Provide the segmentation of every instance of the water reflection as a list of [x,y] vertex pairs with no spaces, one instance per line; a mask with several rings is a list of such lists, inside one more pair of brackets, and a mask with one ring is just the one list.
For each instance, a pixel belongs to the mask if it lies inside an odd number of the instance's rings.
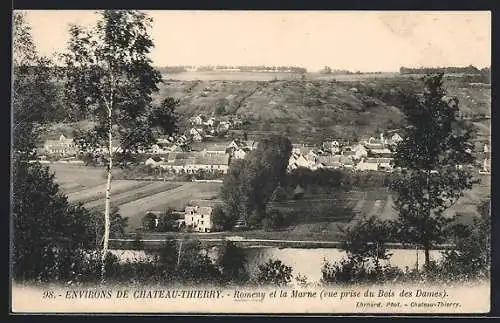
[[[247,262],[248,270],[252,273],[256,271],[259,264],[265,263],[268,259],[281,260],[284,264],[293,268],[293,276],[300,274],[306,276],[309,282],[318,282],[321,278],[321,271],[324,261],[334,262],[346,257],[345,251],[333,248],[317,248],[313,249],[293,248],[259,247],[250,247],[244,249],[247,256]],[[418,269],[422,269],[424,262],[424,250],[419,250],[398,249],[388,250],[392,255],[389,263],[402,269],[408,268],[413,269],[418,265]],[[122,260],[146,259],[148,256],[144,251],[124,250],[111,250]],[[438,261],[441,256],[440,251],[435,250],[431,252],[431,258]],[[209,255],[215,258],[219,250],[215,247],[209,251]]]

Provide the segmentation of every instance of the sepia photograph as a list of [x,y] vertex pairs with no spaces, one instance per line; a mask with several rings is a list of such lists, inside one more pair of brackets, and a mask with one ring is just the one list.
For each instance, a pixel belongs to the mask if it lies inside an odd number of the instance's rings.
[[357,314],[488,313],[490,309],[491,211],[491,11],[245,11],[117,10],[16,10],[12,11],[10,274],[11,313],[291,314]]

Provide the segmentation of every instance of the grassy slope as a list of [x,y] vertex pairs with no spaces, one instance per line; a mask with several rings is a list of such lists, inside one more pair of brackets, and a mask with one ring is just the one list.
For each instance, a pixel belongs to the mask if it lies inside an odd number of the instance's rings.
[[[219,100],[226,99],[228,103],[226,111],[231,115],[239,115],[251,121],[247,130],[257,138],[270,132],[287,133],[292,139],[304,141],[317,141],[327,137],[360,137],[374,134],[379,130],[388,128],[392,122],[397,123],[403,118],[401,112],[379,95],[373,94],[367,95],[367,88],[386,91],[400,87],[409,87],[421,92],[422,84],[419,78],[404,77],[369,78],[338,82],[322,80],[236,81],[209,80],[193,81],[167,80],[162,86],[156,100],[170,95],[181,99],[181,105],[178,110],[184,120],[199,113],[207,115],[214,112]],[[459,78],[449,78],[444,82],[450,94],[458,96],[461,110],[467,113],[489,113],[491,101],[491,90],[485,87],[469,86],[467,82]],[[479,124],[484,134],[490,128]],[[353,87],[360,88],[358,92],[352,91]]]

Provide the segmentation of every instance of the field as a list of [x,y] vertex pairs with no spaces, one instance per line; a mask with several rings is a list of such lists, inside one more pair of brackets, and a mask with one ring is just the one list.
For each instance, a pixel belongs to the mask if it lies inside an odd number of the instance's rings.
[[[129,218],[129,225],[128,230],[132,231],[141,226],[141,220],[147,211],[162,211],[169,207],[181,210],[192,200],[213,199],[218,195],[220,184],[216,183],[174,182],[142,181],[128,180],[113,180],[112,185],[112,204],[119,207],[121,215]],[[51,164],[51,170],[55,172],[55,178],[61,188],[67,195],[70,201],[83,203],[86,208],[104,211],[105,188],[104,169],[100,168],[77,166],[62,164]]]
[[[170,80],[192,81],[199,80],[203,81],[210,80],[239,81],[261,81],[284,80],[292,80],[301,79],[301,74],[295,73],[254,72],[224,72],[219,71],[215,72],[194,72],[172,73],[168,73],[162,74],[164,80]],[[306,73],[304,77],[308,80],[328,80],[335,79],[341,81],[348,81],[364,79],[375,77],[392,77],[399,76],[399,73],[393,72],[386,72],[388,73],[377,74],[373,73],[361,74],[343,74],[331,75],[316,73]]]

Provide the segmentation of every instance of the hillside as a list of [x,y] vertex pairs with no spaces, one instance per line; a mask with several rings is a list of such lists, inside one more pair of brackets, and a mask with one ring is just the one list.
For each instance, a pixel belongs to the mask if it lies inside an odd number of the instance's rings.
[[[238,115],[249,122],[245,130],[257,138],[271,132],[286,134],[295,139],[314,142],[330,137],[347,137],[352,139],[375,134],[378,130],[396,127],[403,115],[397,107],[398,103],[394,95],[395,89],[411,89],[420,93],[423,86],[420,78],[412,76],[373,78],[355,79],[351,81],[319,80],[275,80],[263,81],[229,80],[166,80],[155,100],[168,96],[173,96],[181,100],[181,105],[178,110],[184,120],[199,113],[208,115],[217,111],[218,106],[222,105],[227,115]],[[445,84],[450,94],[458,96],[462,112],[469,114],[480,113],[490,115],[491,89],[486,85],[471,85],[466,78],[448,77]]]
[[159,97],[172,96],[181,99],[181,105],[178,110],[183,116],[188,117],[201,113],[208,114],[215,113],[217,106],[221,104],[225,107],[225,114],[238,115],[249,122],[247,131],[257,136],[272,132],[286,133],[291,137],[299,138],[303,140],[315,140],[330,136],[336,137],[349,136],[353,138],[373,133],[378,128],[383,129],[390,123],[397,123],[401,117],[399,110],[378,99],[367,97],[358,93],[348,84],[326,81],[289,81],[167,81],[162,88]]
[[[354,139],[374,135],[380,130],[396,128],[402,117],[396,92],[400,90],[422,92],[423,86],[420,75],[355,75],[351,77],[325,76],[321,79],[308,75],[306,79],[256,80],[237,79],[225,80],[177,80],[164,78],[164,83],[160,85],[160,92],[154,96],[156,102],[167,96],[173,96],[180,99],[181,104],[177,111],[180,116],[181,130],[187,129],[187,119],[198,114],[208,115],[223,111],[227,115],[238,115],[248,122],[239,132],[246,131],[249,136],[257,140],[262,136],[271,133],[279,133],[287,135],[294,141],[316,143],[327,138],[346,138]],[[491,88],[489,84],[478,83],[475,77],[465,75],[459,76],[447,75],[445,81],[445,86],[450,94],[458,97],[461,112],[467,116],[491,115]],[[41,141],[61,134],[70,135],[75,127],[86,129],[91,125],[85,120],[76,124],[55,123],[46,130]],[[481,137],[490,137],[490,119],[474,120]],[[337,82],[334,78],[342,80]]]

